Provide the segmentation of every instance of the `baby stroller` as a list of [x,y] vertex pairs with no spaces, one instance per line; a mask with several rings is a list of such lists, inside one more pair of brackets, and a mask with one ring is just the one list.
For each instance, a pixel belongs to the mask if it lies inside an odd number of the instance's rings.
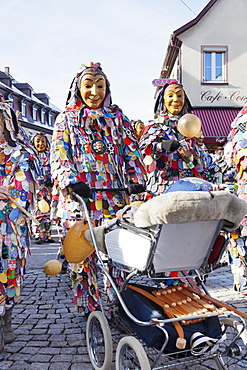
[[[203,282],[205,274],[210,273],[219,261],[225,249],[228,230],[234,230],[240,223],[247,211],[246,203],[226,191],[176,191],[158,196],[142,204],[135,213],[133,225],[120,219],[114,219],[106,227],[92,228],[84,200],[75,194],[83,206],[90,230],[84,234],[94,245],[98,258],[98,266],[103,276],[113,288],[115,293],[114,299],[109,302],[103,288],[100,303],[100,311],[91,312],[87,320],[86,337],[88,352],[94,370],[113,369],[113,348],[116,347],[115,368],[119,370],[138,369],[144,370],[173,369],[184,369],[194,366],[196,370],[201,365],[211,361],[221,370],[228,369],[238,369],[239,362],[243,368],[247,368],[246,349],[247,342],[246,315],[210,296]],[[105,247],[109,262],[117,268],[125,272],[126,279],[120,289],[110,275],[97,245]]]

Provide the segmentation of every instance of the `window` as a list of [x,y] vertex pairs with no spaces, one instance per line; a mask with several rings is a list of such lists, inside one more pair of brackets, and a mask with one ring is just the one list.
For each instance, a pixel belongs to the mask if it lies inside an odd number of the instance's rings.
[[48,125],[51,126],[52,126],[52,113],[50,110],[48,113]]
[[21,102],[21,113],[24,118],[26,115],[26,103],[25,99],[22,99]]
[[202,71],[203,69],[202,83],[212,83],[216,84],[223,83],[227,83],[227,47],[219,47],[213,46],[215,47],[202,47],[203,65]]
[[33,106],[33,113],[32,111],[33,116],[33,120],[36,121],[37,121],[37,107],[35,103]]
[[45,110],[43,107],[41,110],[41,123],[45,123]]

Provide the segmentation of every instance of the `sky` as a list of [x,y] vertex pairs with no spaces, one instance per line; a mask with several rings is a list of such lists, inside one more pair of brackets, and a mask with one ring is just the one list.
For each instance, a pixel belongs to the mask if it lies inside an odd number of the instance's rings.
[[170,36],[174,31],[195,18],[198,14],[207,4],[210,0],[55,0],[0,0],[1,16],[1,56],[0,70],[4,71],[5,66],[10,68],[10,73],[18,82],[30,84],[36,93],[45,92],[50,98],[51,103],[60,109],[64,108],[70,85],[76,73],[82,64],[88,65],[89,61],[100,62],[103,70],[110,82],[113,103],[118,105],[129,119],[134,120],[140,119],[146,124],[153,119],[154,99],[155,87],[151,85],[154,79],[159,78]]

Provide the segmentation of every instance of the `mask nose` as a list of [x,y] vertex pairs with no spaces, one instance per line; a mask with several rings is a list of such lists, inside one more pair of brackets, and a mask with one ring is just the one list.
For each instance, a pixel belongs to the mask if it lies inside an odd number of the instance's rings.
[[94,95],[98,94],[97,93],[97,88],[95,84],[94,83],[91,90],[91,94]]

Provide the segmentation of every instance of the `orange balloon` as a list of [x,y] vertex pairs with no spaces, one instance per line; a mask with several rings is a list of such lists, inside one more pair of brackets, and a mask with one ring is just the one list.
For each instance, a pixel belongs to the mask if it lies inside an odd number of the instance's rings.
[[192,114],[185,114],[179,119],[177,127],[178,131],[184,136],[190,138],[195,137],[201,130],[201,120],[196,115]]
[[79,263],[83,261],[94,251],[94,248],[87,240],[84,235],[85,231],[89,228],[87,221],[83,220],[78,221],[70,228],[65,237],[63,245],[63,251],[67,260],[73,263]]
[[238,239],[239,235],[239,234],[235,232],[233,232],[231,233],[230,234],[233,239]]
[[47,275],[56,275],[61,272],[62,266],[62,265],[60,261],[53,259],[55,260],[50,260],[46,262],[44,266],[44,270]]

